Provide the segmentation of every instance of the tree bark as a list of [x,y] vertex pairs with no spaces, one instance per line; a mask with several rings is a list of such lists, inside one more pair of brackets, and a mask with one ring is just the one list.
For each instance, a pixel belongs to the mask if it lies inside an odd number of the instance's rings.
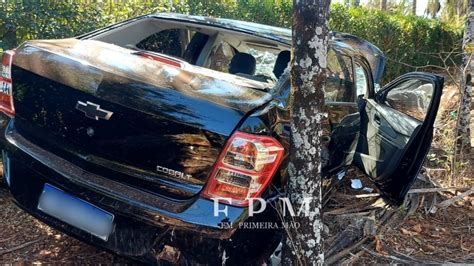
[[347,7],[359,7],[360,5],[360,0],[345,0],[344,2]]
[[387,10],[387,0],[381,0],[380,4],[381,3],[380,7],[382,11],[383,9],[384,11]]
[[425,10],[425,14],[426,14],[432,18],[435,18],[436,16],[439,12],[441,8],[440,1],[441,0],[428,0],[428,2],[427,6]]
[[417,0],[413,0],[412,5],[412,15],[416,16],[417,6]]
[[470,118],[471,104],[472,82],[472,78],[474,74],[474,55],[473,51],[474,47],[474,0],[469,0],[468,7],[468,16],[465,25],[463,43],[464,56],[463,58],[464,70],[461,78],[463,86],[461,93],[461,101],[459,110],[459,114],[457,126],[458,142],[457,140],[458,149],[458,153],[463,154],[470,150],[471,145],[470,134]]
[[[289,180],[287,187],[287,193],[294,208],[296,215],[293,217],[287,212],[284,220],[291,226],[287,226],[287,234],[283,244],[283,265],[321,265],[324,261],[321,232],[323,227],[321,211],[322,205],[321,179],[322,147],[323,124],[327,117],[324,107],[324,89],[326,78],[325,74],[327,65],[328,25],[330,0],[293,0],[293,57],[291,66],[291,76],[292,92],[290,100],[291,112],[291,129],[292,137],[290,143]],[[308,206],[309,212],[305,213],[296,213],[299,208],[305,199],[310,199]]]
[[16,26],[12,24],[8,24],[5,28],[6,28],[6,31],[2,37],[3,41],[3,47],[0,47],[0,48],[4,48],[5,50],[15,48],[18,44],[16,34]]
[[4,25],[4,32],[3,36],[0,35],[1,40],[2,38],[2,43],[3,43],[1,48],[4,50],[15,48],[18,45],[16,33],[17,29],[15,24],[15,20],[14,22],[11,17],[11,13],[8,12],[8,3],[7,1],[4,5],[5,18]]

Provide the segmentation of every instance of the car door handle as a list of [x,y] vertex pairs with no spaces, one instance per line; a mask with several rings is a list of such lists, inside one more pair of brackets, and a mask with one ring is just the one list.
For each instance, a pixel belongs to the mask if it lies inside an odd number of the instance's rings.
[[374,115],[374,122],[379,125],[381,124],[381,120],[379,115]]

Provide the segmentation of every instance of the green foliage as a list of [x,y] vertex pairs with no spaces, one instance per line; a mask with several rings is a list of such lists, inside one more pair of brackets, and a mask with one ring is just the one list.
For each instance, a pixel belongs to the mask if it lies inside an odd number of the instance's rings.
[[353,34],[368,40],[380,48],[386,55],[387,61],[384,80],[387,81],[407,72],[417,70],[433,70],[433,67],[424,67],[429,65],[438,66],[444,66],[439,57],[440,53],[455,51],[453,52],[461,52],[462,36],[462,30],[451,27],[437,20],[423,18],[415,16],[406,16],[399,14],[389,13],[373,9],[367,10],[367,8],[355,8],[349,9],[341,5],[334,5],[331,11],[331,22],[330,27],[335,30]]
[[441,18],[442,20],[461,27],[465,25],[464,24],[466,17],[468,9],[468,0],[445,0],[444,2],[444,6],[442,11]]
[[[100,27],[141,15],[159,12],[174,12],[206,16],[223,17],[285,27],[291,27],[292,21],[292,0],[147,0],[143,1],[131,0],[127,1],[105,0],[99,2],[85,1],[8,1],[0,1],[0,49],[9,49],[28,39],[37,39],[60,38],[76,36]],[[443,52],[460,51],[462,33],[460,29],[451,27],[437,20],[384,12],[374,9],[360,7],[350,8],[337,4],[332,6],[330,26],[333,30],[350,33],[369,40],[381,48],[386,54],[388,58],[387,66],[384,77],[385,82],[403,73],[417,69],[409,66],[441,65],[440,59],[433,55]]]

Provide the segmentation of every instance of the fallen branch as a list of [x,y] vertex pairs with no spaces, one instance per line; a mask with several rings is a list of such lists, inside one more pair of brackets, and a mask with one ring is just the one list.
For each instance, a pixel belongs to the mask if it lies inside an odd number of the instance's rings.
[[[446,188],[424,188],[410,189],[407,194],[413,194],[432,193],[436,192],[453,191],[465,191],[470,189],[470,187],[450,187]],[[360,194],[350,195],[344,194],[344,197],[349,198],[365,198],[374,197],[378,197],[382,196],[378,193],[369,193],[367,194]],[[337,193],[337,195],[341,195],[343,193]]]
[[408,192],[408,194],[412,194],[417,193],[415,194],[426,193],[440,192],[447,191],[465,191],[470,189],[470,187],[450,187],[446,188],[428,188],[410,189]]
[[410,264],[414,262],[406,260],[390,255],[385,255],[377,253],[371,250],[364,246],[361,248],[368,253],[375,257],[382,258],[386,260],[393,260],[401,262],[406,264]]
[[352,245],[341,251],[332,256],[328,257],[325,261],[326,266],[327,265],[330,265],[336,262],[341,259],[352,251],[360,246],[370,238],[372,236],[367,236],[363,238],[358,242],[356,244]]
[[334,216],[338,216],[335,218],[355,218],[359,216],[366,216],[372,212],[369,209],[368,211],[358,212],[353,212],[341,214],[337,214]]
[[402,259],[411,261],[413,265],[413,262],[423,264],[439,264],[440,262],[433,261],[429,261],[421,259],[414,258],[412,257],[395,250],[388,247],[386,247],[387,251],[398,258],[402,258]]
[[469,196],[474,193],[474,187],[471,188],[471,189],[458,195],[447,200],[441,202],[436,205],[436,207],[441,208],[445,208],[453,204],[457,201]]
[[326,256],[330,257],[333,254],[337,252],[337,251],[347,247],[352,247],[354,242],[356,242],[362,235],[362,231],[359,227],[355,226],[348,226],[348,227],[343,230],[343,231],[339,233],[329,246],[325,252]]
[[419,193],[411,193],[413,194],[408,195],[409,206],[410,206],[407,212],[407,214],[404,220],[415,213],[420,205],[420,202]]
[[16,236],[11,236],[11,237],[4,239],[0,239],[0,243],[8,241],[14,238]]
[[378,197],[381,195],[378,193],[369,193],[367,194],[358,194],[353,196],[356,198],[363,198],[374,197]]
[[427,210],[427,213],[434,214],[435,214],[438,208],[436,207],[437,203],[437,194],[434,194],[430,204]]
[[324,217],[326,215],[339,215],[344,214],[361,212],[370,210],[376,208],[370,205],[374,203],[374,201],[372,201],[370,202],[364,203],[357,206],[350,206],[333,210],[329,211],[323,213]]
[[352,257],[346,260],[341,262],[341,265],[345,266],[352,265],[353,265],[353,263],[357,261],[365,252],[365,250],[361,250],[355,254],[351,254],[352,256]]
[[324,190],[326,191],[323,195],[323,206],[327,206],[326,205],[332,197],[332,196],[337,190],[341,184],[340,180],[334,181],[336,179],[331,179],[329,186],[330,187]]
[[0,256],[4,255],[5,254],[13,252],[17,250],[22,249],[33,244],[38,242],[43,239],[35,239],[37,240],[30,241],[19,245],[2,251],[0,251]]
[[453,259],[449,259],[445,261],[447,262],[458,263],[467,263],[472,262],[472,261],[474,258],[474,253],[470,253],[466,255],[459,256]]

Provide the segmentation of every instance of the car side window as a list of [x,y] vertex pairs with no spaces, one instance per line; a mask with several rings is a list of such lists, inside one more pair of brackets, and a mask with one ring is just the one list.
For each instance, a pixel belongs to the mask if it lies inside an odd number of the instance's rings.
[[360,95],[366,96],[367,95],[368,87],[368,82],[369,82],[367,74],[365,70],[361,65],[356,62],[355,63],[355,78],[356,82],[357,96],[361,96]]
[[355,88],[353,82],[352,60],[350,57],[337,53],[334,49],[329,49],[327,57],[327,79],[325,89],[325,98],[326,102],[355,102],[356,97],[355,92]]
[[384,103],[396,110],[412,117],[420,121],[424,120],[428,111],[434,91],[434,85],[430,82],[419,79],[411,79],[401,83],[392,89],[386,94]]

